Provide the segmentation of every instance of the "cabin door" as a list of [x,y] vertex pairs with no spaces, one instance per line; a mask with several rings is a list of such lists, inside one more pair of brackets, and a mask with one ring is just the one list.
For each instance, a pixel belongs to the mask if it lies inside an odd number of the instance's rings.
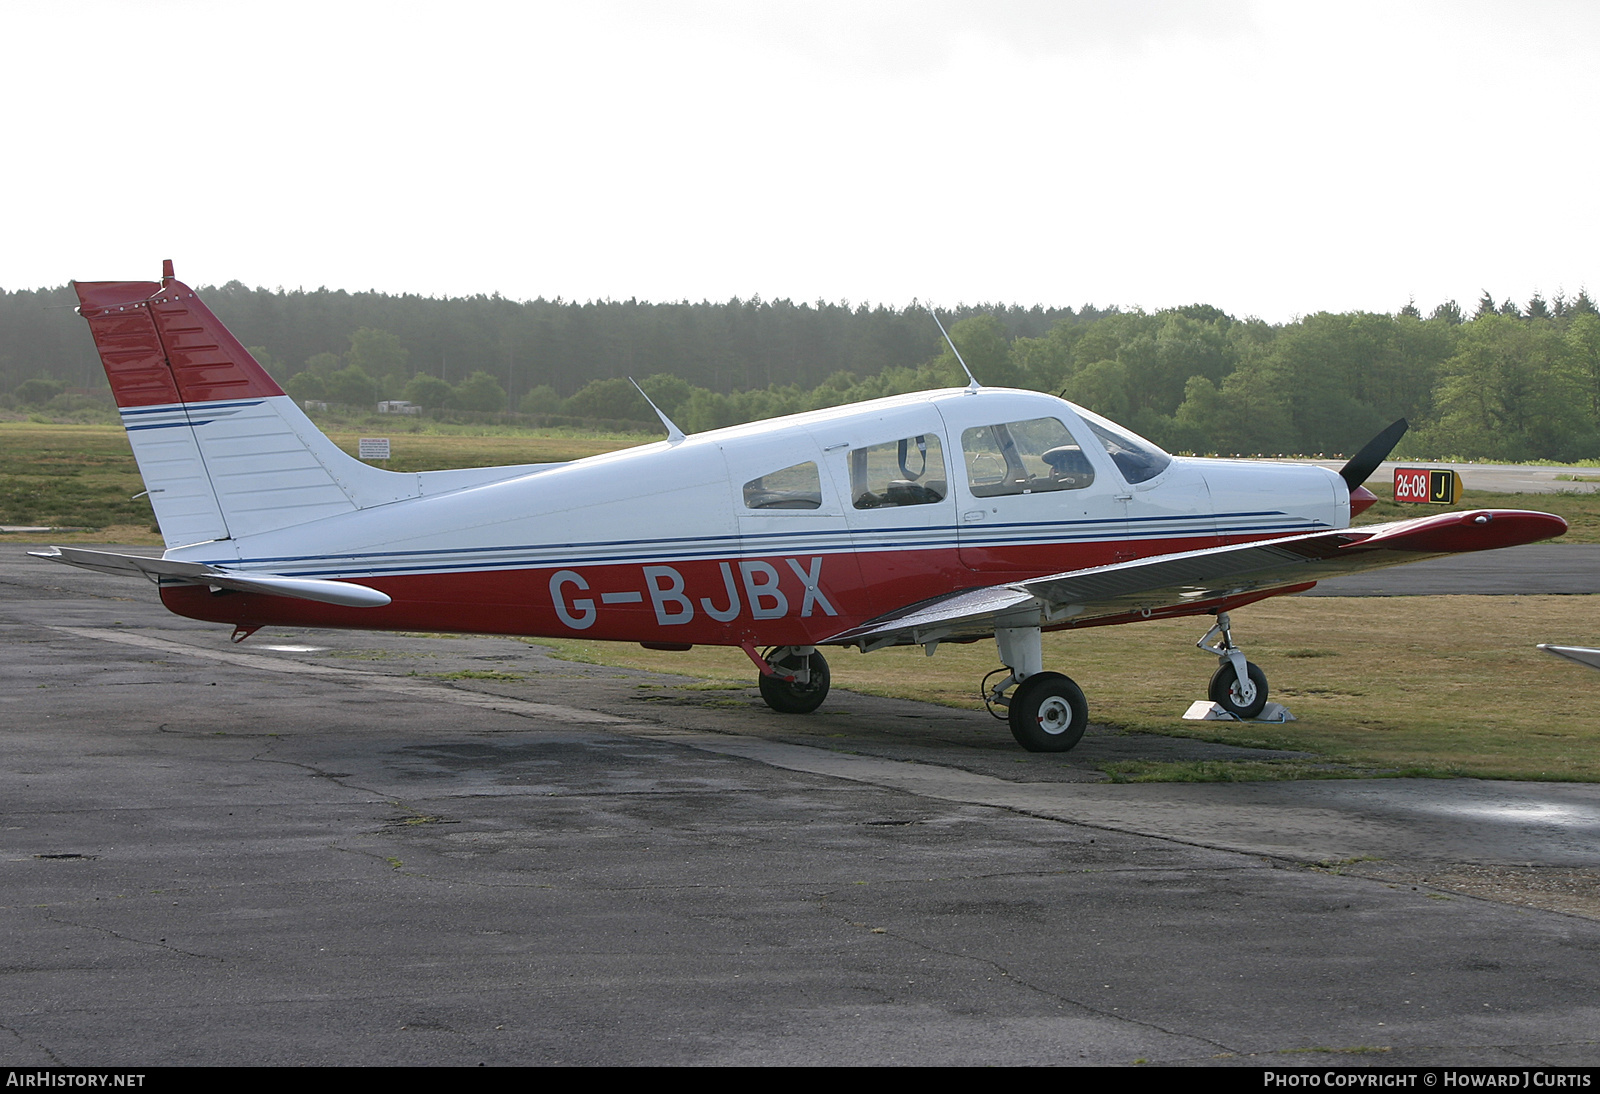
[[1038,403],[1013,408],[1014,417],[1004,413],[1007,408],[979,400],[953,400],[942,406],[953,442],[959,446],[953,462],[960,469],[955,486],[961,563],[971,571],[993,576],[1035,576],[1112,563],[1134,557],[1128,542],[1128,503],[1133,494],[1101,447],[1076,419],[1071,428],[1061,416],[1038,416]]

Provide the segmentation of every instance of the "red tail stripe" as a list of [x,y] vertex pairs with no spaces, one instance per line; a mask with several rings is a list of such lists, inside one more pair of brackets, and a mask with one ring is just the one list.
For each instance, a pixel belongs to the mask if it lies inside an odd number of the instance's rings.
[[283,395],[281,388],[186,285],[173,279],[161,284],[146,282],[74,283],[81,305],[80,312],[89,324],[118,406],[125,408],[181,402],[206,402]]

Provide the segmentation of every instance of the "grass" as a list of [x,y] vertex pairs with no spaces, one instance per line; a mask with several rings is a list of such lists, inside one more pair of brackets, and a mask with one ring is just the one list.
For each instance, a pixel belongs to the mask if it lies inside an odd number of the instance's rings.
[[[1130,731],[1193,737],[1242,746],[1310,752],[1320,761],[1296,764],[1253,761],[1188,772],[1151,765],[1109,772],[1119,778],[1245,779],[1327,777],[1326,764],[1350,765],[1369,774],[1600,781],[1600,676],[1535,650],[1537,642],[1590,645],[1600,638],[1600,601],[1585,596],[1517,597],[1452,596],[1420,598],[1281,598],[1234,612],[1235,636],[1270,678],[1273,698],[1287,705],[1298,721],[1273,725],[1181,721],[1179,716],[1192,700],[1202,697],[1216,661],[1192,647],[1206,623],[1191,618],[1046,635],[1044,663],[1077,679],[1089,699],[1092,719]],[[834,686],[862,693],[917,699],[979,711],[977,683],[997,662],[991,641],[962,646],[945,645],[930,659],[920,649],[898,648],[863,656],[851,651],[828,651]],[[723,685],[752,683],[755,671],[740,650],[700,647],[688,653],[652,651],[620,644],[541,639],[537,641],[574,660],[682,674]]]
[[1303,761],[1283,760],[1260,761],[1237,760],[1233,761],[1120,761],[1099,765],[1113,783],[1160,782],[1247,782],[1349,777],[1357,771],[1348,767]]
[[434,433],[399,434],[377,429],[361,431],[334,430],[327,433],[331,440],[354,456],[360,436],[390,436],[393,460],[375,465],[398,472],[407,472],[514,464],[564,462],[655,441],[653,436],[549,430],[532,433],[467,433],[462,428]]
[[98,535],[109,533],[119,542],[148,543],[160,541],[150,530],[154,517],[147,499],[138,496],[145,489],[121,426],[97,425],[60,425],[25,422],[0,422],[0,525],[37,525],[90,528]]

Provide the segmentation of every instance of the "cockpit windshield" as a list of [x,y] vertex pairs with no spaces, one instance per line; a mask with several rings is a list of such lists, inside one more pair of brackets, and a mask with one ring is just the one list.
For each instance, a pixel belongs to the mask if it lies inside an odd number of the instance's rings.
[[1079,407],[1074,407],[1102,444],[1129,485],[1145,482],[1161,474],[1171,463],[1171,457],[1154,444],[1093,412]]

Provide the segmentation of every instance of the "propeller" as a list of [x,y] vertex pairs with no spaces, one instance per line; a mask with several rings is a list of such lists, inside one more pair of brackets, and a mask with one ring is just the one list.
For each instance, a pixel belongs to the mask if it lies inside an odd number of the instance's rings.
[[1386,428],[1370,441],[1340,469],[1339,473],[1351,492],[1358,490],[1390,453],[1408,429],[1408,421],[1402,418]]

